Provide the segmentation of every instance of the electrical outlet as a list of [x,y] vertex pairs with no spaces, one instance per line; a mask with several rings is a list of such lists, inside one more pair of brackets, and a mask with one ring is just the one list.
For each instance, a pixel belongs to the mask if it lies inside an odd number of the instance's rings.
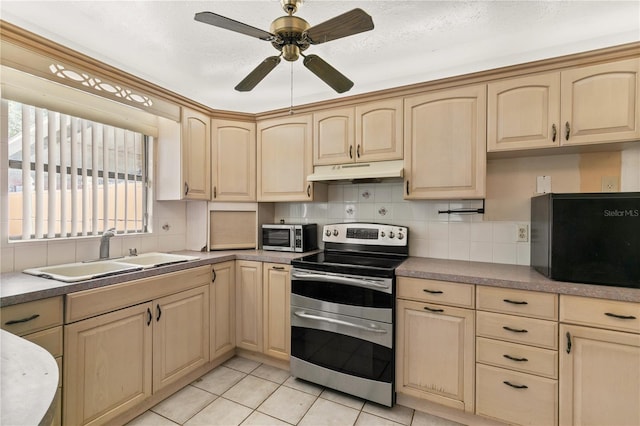
[[603,176],[601,179],[601,188],[602,192],[618,192],[619,190],[618,177],[616,176]]
[[519,242],[528,242],[528,225],[526,224],[517,224],[517,232],[516,241]]

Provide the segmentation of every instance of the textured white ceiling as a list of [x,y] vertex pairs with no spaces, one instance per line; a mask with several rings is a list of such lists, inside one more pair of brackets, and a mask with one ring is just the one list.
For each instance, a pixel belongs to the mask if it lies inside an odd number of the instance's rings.
[[640,40],[640,1],[379,1],[344,1],[306,0],[297,15],[307,20],[312,26],[359,6],[373,17],[375,30],[311,47],[306,53],[316,53],[356,83],[352,90],[339,96],[298,62],[291,64],[284,61],[251,92],[238,93],[232,88],[266,57],[277,53],[268,42],[194,21],[194,14],[201,11],[210,11],[268,31],[272,20],[284,14],[278,0],[244,1],[240,0],[210,1],[173,0],[120,1],[19,1],[1,0],[0,18],[86,54],[213,108],[247,112],[258,112],[289,107],[291,100],[291,79],[293,75],[293,101],[296,105],[366,92],[631,42]]

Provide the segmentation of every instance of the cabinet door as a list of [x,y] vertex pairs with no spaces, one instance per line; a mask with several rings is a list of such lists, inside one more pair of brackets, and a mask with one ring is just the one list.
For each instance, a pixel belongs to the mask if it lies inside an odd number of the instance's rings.
[[397,338],[398,348],[396,381],[397,391],[403,393],[467,411],[473,412],[474,402],[474,311],[465,309],[402,300],[398,300],[397,323]]
[[154,318],[153,347],[153,388],[154,392],[175,381],[209,361],[209,286],[207,285],[158,299],[153,302]]
[[561,105],[562,145],[572,145],[635,140],[640,139],[640,117],[639,108],[640,90],[639,86],[640,58],[572,69],[561,73]]
[[559,146],[560,136],[560,73],[552,73],[530,76],[498,81],[488,84],[487,138],[488,152],[504,151]]
[[263,265],[264,275],[264,292],[263,297],[264,301],[263,305],[264,313],[264,353],[270,356],[288,361],[290,356],[290,337],[291,333],[290,316],[290,295],[291,291],[290,268],[288,265],[266,263]]
[[245,349],[257,352],[262,352],[263,344],[263,330],[262,323],[263,319],[262,262],[246,261],[236,261],[236,346]]
[[560,380],[559,385],[560,403],[560,425],[640,425],[640,335],[562,324],[560,328],[560,337],[563,348],[560,352]]
[[405,183],[405,199],[472,198],[483,198],[485,193],[486,155],[486,85],[478,85],[426,94],[405,99],[404,109]]
[[152,394],[152,303],[145,303],[64,326],[64,390],[64,425],[101,424],[140,403]]
[[398,160],[403,158],[402,115],[402,99],[398,98],[365,104],[356,106],[355,113],[356,121],[355,125],[356,137],[356,161],[367,162],[387,160]]
[[263,121],[257,124],[258,186],[258,201],[314,201],[314,184],[307,181],[307,177],[312,171],[313,154],[312,149],[312,120],[310,114]]
[[350,163],[354,161],[356,153],[354,143],[354,108],[343,108],[318,112],[313,114],[314,142],[313,151],[314,155],[313,160],[313,165],[326,165]]
[[255,123],[249,123],[226,120],[212,119],[212,157],[211,161],[212,201],[256,201],[256,142]]
[[211,286],[210,298],[211,338],[210,359],[212,360],[228,352],[233,351],[235,345],[235,261],[221,263],[213,266],[214,276],[213,282]]
[[206,115],[190,110],[183,108],[182,117],[182,171],[184,183],[184,198],[188,199],[203,200],[209,200],[210,196],[210,119]]

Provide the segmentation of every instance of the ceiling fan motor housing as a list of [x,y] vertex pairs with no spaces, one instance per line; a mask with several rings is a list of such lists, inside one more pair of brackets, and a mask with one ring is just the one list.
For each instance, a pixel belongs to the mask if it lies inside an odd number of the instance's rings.
[[309,43],[303,39],[302,35],[311,25],[305,20],[295,16],[282,16],[273,21],[270,28],[270,32],[274,34],[279,38],[271,43],[275,48],[283,52],[283,58],[288,61],[294,61],[298,59],[300,51],[303,51],[309,47]]

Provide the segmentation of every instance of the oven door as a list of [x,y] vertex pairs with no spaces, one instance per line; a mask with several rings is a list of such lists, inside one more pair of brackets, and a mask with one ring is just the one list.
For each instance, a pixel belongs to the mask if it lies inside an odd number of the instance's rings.
[[262,249],[267,250],[282,251],[293,252],[295,249],[295,245],[293,227],[290,225],[263,225],[262,230]]

